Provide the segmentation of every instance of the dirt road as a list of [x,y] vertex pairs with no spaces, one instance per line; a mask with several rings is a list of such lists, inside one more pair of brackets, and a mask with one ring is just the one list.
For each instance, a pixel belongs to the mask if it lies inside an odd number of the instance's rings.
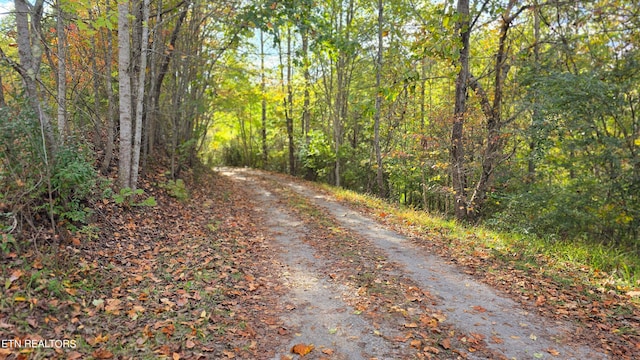
[[[220,173],[241,184],[246,191],[253,194],[257,211],[261,213],[279,260],[281,277],[290,291],[281,300],[289,311],[281,317],[294,334],[291,342],[278,351],[275,359],[290,357],[290,348],[296,344],[313,344],[316,348],[304,358],[356,359],[457,358],[482,359],[488,358],[525,359],[604,359],[609,358],[595,349],[572,344],[571,337],[575,330],[572,324],[549,320],[531,312],[495,290],[473,279],[442,259],[415,246],[405,238],[357,212],[339,204],[329,197],[284,177],[247,169],[219,169]],[[330,255],[330,249],[338,247],[335,238],[313,236],[322,227],[311,227],[307,219],[293,211],[286,203],[294,197],[305,199],[326,217],[324,227],[330,221],[341,235],[356,238],[361,248],[348,258],[354,267],[349,270],[349,262],[339,262]],[[404,288],[423,296],[406,297],[404,304],[389,305],[395,301],[383,299],[394,291],[394,283],[407,284]],[[375,253],[377,266],[366,275],[372,278],[368,287],[358,286],[358,280],[364,276],[362,269],[368,261],[357,257]],[[363,301],[360,296],[370,303],[382,304],[373,309],[359,306]]]

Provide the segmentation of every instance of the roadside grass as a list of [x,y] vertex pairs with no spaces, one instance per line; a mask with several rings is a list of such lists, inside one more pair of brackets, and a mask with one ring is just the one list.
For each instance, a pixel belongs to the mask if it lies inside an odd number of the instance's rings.
[[[600,290],[613,291],[623,294],[640,286],[640,255],[611,246],[579,239],[571,241],[562,241],[521,234],[495,231],[483,226],[464,226],[455,221],[421,211],[390,204],[378,198],[322,184],[321,187],[332,194],[339,200],[364,208],[369,212],[389,223],[410,228],[415,233],[425,235],[447,244],[456,251],[461,251],[466,255],[473,255],[483,251],[489,254],[492,258],[518,266],[529,268],[536,266],[542,268],[549,274],[561,275],[569,272],[580,274],[579,278],[585,284]],[[572,276],[571,283],[576,278]]]

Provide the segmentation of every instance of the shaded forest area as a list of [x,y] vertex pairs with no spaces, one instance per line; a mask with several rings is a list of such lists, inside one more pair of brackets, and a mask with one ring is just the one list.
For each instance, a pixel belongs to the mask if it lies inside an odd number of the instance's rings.
[[620,253],[638,253],[640,218],[640,163],[639,74],[640,10],[634,1],[488,0],[400,1],[259,1],[143,0],[133,1],[15,0],[0,19],[0,209],[1,251],[9,252],[17,240],[30,236],[55,242],[97,233],[91,221],[98,203],[112,201],[125,207],[156,204],[140,188],[139,179],[156,162],[166,167],[166,181],[157,184],[179,197],[187,195],[180,175],[200,161],[213,165],[249,166],[275,170],[372,194],[409,207],[557,241],[584,241],[603,244]]

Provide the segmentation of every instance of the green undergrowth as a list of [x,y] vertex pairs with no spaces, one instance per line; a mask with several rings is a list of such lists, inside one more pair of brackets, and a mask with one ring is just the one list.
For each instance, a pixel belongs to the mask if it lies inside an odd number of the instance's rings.
[[380,199],[327,185],[322,185],[323,188],[333,194],[337,199],[357,206],[361,206],[395,224],[408,225],[420,234],[437,237],[451,247],[457,247],[471,254],[483,249],[496,260],[513,263],[514,268],[522,266],[542,268],[550,277],[569,272],[581,274],[581,282],[593,288],[621,293],[640,287],[640,256],[630,251],[598,243],[577,239],[569,242],[514,233],[498,232],[482,226],[464,226],[455,221],[421,211],[395,206]]

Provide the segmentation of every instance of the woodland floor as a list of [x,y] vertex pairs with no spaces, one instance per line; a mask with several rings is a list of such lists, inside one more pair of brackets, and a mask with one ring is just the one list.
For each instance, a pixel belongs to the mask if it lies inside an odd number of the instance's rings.
[[[600,292],[569,280],[581,269],[571,270],[562,279],[544,276],[541,269],[514,267],[512,262],[494,262],[480,249],[472,257],[460,255],[446,235],[399,225],[366,209],[340,203],[316,186],[287,176],[246,169],[220,169],[187,178],[191,193],[188,201],[177,201],[156,185],[167,182],[160,172],[147,178],[142,187],[159,202],[156,207],[133,207],[125,209],[108,200],[96,202],[94,232],[65,237],[59,247],[44,240],[48,234],[35,234],[29,244],[18,244],[0,255],[0,340],[75,340],[75,348],[11,348],[6,341],[0,348],[0,359],[276,359],[586,359],[632,359],[640,357],[640,311],[632,299],[610,292]],[[46,248],[59,249],[53,255]]]

